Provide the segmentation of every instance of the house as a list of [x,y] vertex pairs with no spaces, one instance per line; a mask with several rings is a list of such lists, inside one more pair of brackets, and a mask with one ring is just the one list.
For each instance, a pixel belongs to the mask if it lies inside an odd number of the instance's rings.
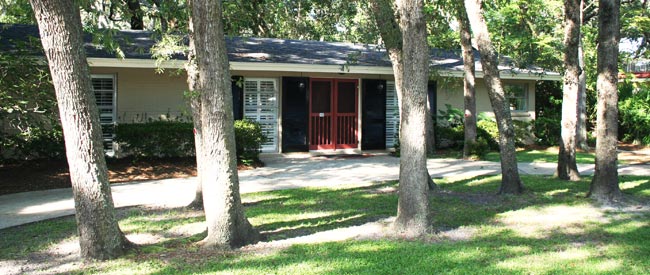
[[[235,119],[247,118],[259,121],[268,140],[262,147],[263,152],[279,152],[337,150],[364,150],[392,148],[395,142],[399,120],[398,106],[391,64],[384,50],[376,46],[345,43],[258,38],[228,37],[226,41],[233,83]],[[101,122],[105,124],[144,122],[147,118],[178,117],[190,113],[183,95],[187,89],[186,76],[183,70],[185,55],[177,54],[169,61],[157,65],[150,51],[155,42],[150,31],[120,31],[118,37],[125,57],[120,59],[90,42],[90,37],[86,37],[86,46],[94,90],[101,113]],[[531,120],[535,118],[535,80],[560,80],[560,75],[537,68],[519,69],[503,63],[500,67],[515,119]],[[431,54],[432,79],[454,79],[461,83],[463,75],[462,58],[454,52],[434,49]],[[463,85],[440,85],[433,81],[429,85],[429,104],[437,110],[445,110],[446,104],[463,109]],[[12,41],[25,40],[29,36],[38,37],[37,27],[27,25],[0,25],[0,38],[3,50],[11,50]],[[477,79],[477,111],[491,113],[491,107],[484,82]],[[477,77],[482,78],[481,66],[477,56]],[[166,73],[157,73],[157,67],[166,68]],[[108,133],[105,137],[109,143],[112,136]]]

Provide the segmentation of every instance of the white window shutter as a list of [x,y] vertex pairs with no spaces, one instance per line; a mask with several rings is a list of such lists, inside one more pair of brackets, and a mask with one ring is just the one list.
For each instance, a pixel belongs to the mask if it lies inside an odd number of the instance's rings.
[[398,138],[399,130],[399,123],[400,119],[398,98],[397,95],[394,81],[388,81],[386,87],[386,148],[394,148],[396,142]]
[[260,123],[263,133],[267,138],[267,142],[262,145],[262,152],[277,152],[278,148],[278,108],[277,95],[278,95],[276,79],[271,79],[262,78],[258,79],[245,79],[244,84],[244,118],[256,121]]

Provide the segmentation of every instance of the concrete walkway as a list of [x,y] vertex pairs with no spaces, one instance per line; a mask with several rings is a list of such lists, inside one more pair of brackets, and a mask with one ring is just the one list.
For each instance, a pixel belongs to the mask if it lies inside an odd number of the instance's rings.
[[[312,157],[307,154],[263,155],[266,167],[240,172],[240,192],[245,193],[303,187],[321,187],[390,180],[398,179],[399,159],[382,154],[360,157]],[[0,229],[36,221],[74,214],[74,205],[71,188],[47,190],[21,193],[0,196]],[[116,208],[137,205],[148,205],[170,207],[186,206],[193,198],[196,184],[195,178],[181,178],[112,185],[112,193]],[[455,159],[430,159],[427,166],[432,177],[470,177],[500,173],[500,164],[496,162],[478,161],[467,161]],[[552,175],[555,171],[556,163],[519,163],[520,174]],[[620,175],[633,175],[650,176],[650,165],[619,165]],[[582,175],[593,175],[593,165],[578,165]]]

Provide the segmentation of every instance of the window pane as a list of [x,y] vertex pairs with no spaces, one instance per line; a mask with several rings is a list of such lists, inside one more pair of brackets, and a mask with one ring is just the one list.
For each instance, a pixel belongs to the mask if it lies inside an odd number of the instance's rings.
[[525,85],[505,85],[504,89],[506,97],[510,105],[510,110],[523,111],[527,110],[527,91]]

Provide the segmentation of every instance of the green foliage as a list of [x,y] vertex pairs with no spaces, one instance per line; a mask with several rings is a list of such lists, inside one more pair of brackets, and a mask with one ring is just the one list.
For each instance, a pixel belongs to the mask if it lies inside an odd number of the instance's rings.
[[125,153],[132,154],[136,157],[177,157],[194,155],[194,146],[193,127],[192,123],[169,121],[155,121],[146,123],[119,124],[115,126],[115,137],[114,141],[118,143],[120,150]]
[[4,137],[1,142],[2,147],[9,148],[6,152],[6,159],[1,159],[1,162],[12,160],[45,159],[61,159],[65,157],[65,146],[61,127],[58,125],[52,129],[34,128],[30,131]]
[[544,117],[548,118],[555,117],[561,117],[562,99],[563,98],[562,83],[561,81],[537,81],[535,87],[535,116],[538,118]]
[[[454,148],[459,149],[463,147],[464,143],[464,119],[463,112],[459,109],[455,108],[446,103],[447,110],[439,110],[439,115],[437,116],[435,133],[436,137],[436,148]],[[498,139],[499,135],[497,125],[495,121],[484,113],[480,113],[477,122],[477,140],[475,144],[470,147],[473,154],[479,156],[483,155],[490,150],[498,150]],[[527,124],[525,122],[515,121],[517,140],[517,145],[523,145],[525,137],[529,135],[526,129]],[[517,127],[523,127],[521,130]]]
[[[193,130],[193,125],[191,122],[169,121],[150,121],[152,122],[140,123],[119,124],[115,126],[115,140],[119,145],[120,151],[126,154],[131,154],[137,157],[179,157],[195,155],[195,150]],[[262,132],[260,125],[256,122],[245,120],[239,120],[235,122],[236,154],[239,161],[245,164],[250,164],[259,161],[260,145],[267,140]]]
[[23,24],[36,24],[36,22],[33,11],[30,4],[28,0],[0,0],[0,22],[4,23]]
[[477,139],[480,138],[484,139],[487,143],[490,149],[494,150],[498,150],[498,142],[499,134],[497,125],[495,121],[485,115],[481,115],[477,121]]
[[623,141],[639,143],[647,145],[650,145],[650,87],[645,86],[635,91],[632,91],[633,88],[624,86],[621,90],[619,105],[619,136]]
[[297,39],[358,42],[365,43],[378,43],[378,31],[372,19],[371,10],[367,1],[327,1],[300,0],[296,1],[223,1],[223,12],[225,33],[229,35],[260,37],[273,37],[289,39]]
[[24,159],[61,157],[63,150],[59,118],[54,90],[47,66],[39,63],[39,60],[31,56],[35,52],[40,51],[40,41],[33,39],[26,42],[15,42],[16,48],[13,52],[0,52],[0,160],[13,159]]
[[536,139],[536,144],[547,146],[551,146],[558,145],[560,140],[561,132],[561,122],[560,118],[556,117],[550,118],[542,117],[538,117],[534,122],[534,132]]
[[235,131],[237,152],[237,156],[239,160],[246,164],[252,164],[259,161],[259,156],[261,145],[268,140],[263,133],[260,124],[257,122],[249,120],[237,120],[235,123]]
[[463,125],[464,121],[463,111],[457,108],[452,107],[450,104],[445,104],[447,110],[439,110],[439,114],[436,119],[437,124],[441,126],[450,127],[455,127],[461,125]]
[[452,126],[437,126],[435,129],[435,144],[436,148],[444,149],[445,148],[455,148],[457,149],[462,148],[464,140],[464,127],[461,123],[461,125],[450,127]]
[[562,47],[563,29],[561,23],[563,19],[563,6],[562,1],[554,0],[500,0],[485,2],[485,15],[494,45],[498,53],[509,56],[517,67],[526,67],[533,64],[555,71],[561,71],[562,57]]
[[482,158],[486,156],[490,151],[492,149],[488,141],[482,136],[478,136],[475,142],[470,143],[469,146],[469,152],[470,156],[473,156],[478,158]]

